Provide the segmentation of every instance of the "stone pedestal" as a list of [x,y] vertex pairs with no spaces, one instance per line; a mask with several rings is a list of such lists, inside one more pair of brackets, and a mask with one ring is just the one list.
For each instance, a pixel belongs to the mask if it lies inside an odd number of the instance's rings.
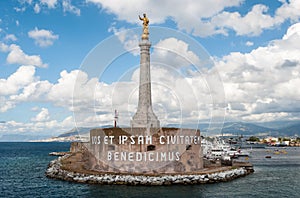
[[139,44],[140,50],[140,75],[139,94],[139,98],[137,111],[133,117],[131,123],[131,127],[137,128],[158,128],[160,127],[160,123],[153,111],[152,106],[151,91],[151,87],[150,64],[150,51],[151,43],[146,39],[142,39]]

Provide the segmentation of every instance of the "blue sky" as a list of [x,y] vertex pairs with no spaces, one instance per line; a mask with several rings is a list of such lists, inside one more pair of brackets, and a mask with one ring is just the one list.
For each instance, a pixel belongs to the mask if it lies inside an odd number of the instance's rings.
[[[94,126],[111,124],[114,109],[120,110],[120,123],[127,126],[130,118],[135,111],[137,100],[137,90],[139,55],[130,49],[136,49],[141,30],[141,23],[137,17],[146,11],[150,21],[150,38],[152,45],[151,58],[160,62],[153,66],[152,80],[156,83],[153,87],[158,93],[153,92],[154,109],[164,124],[180,122],[191,123],[213,120],[213,116],[228,120],[256,122],[283,120],[299,120],[299,107],[300,94],[297,87],[300,80],[300,48],[295,43],[300,42],[300,4],[298,0],[283,1],[252,1],[232,0],[228,1],[208,0],[199,2],[195,0],[181,1],[130,1],[114,0],[110,1],[100,0],[16,0],[10,1],[0,1],[0,121],[6,121],[0,125],[0,135],[14,133],[27,133],[55,135],[76,126]],[[194,63],[201,59],[205,50],[210,55],[212,67],[197,74],[189,70],[189,65],[177,57],[181,56]],[[103,55],[116,53],[115,48],[119,48],[123,55],[117,57],[106,67],[103,76],[93,72],[108,56]],[[211,83],[205,82],[211,71],[217,71],[222,91],[214,90],[215,85],[212,79]],[[74,103],[72,96],[76,82],[80,85],[79,92],[83,91],[85,96],[80,95],[80,99]],[[194,98],[189,98],[190,92],[184,92],[184,85],[191,86],[190,82],[194,82],[193,87]],[[169,28],[168,34],[159,35],[159,28]],[[94,52],[95,58],[92,65],[86,65]],[[211,106],[220,108],[220,111],[214,113]],[[158,48],[168,48],[166,53]],[[200,44],[204,51],[196,49]],[[78,72],[82,78],[76,80]],[[211,99],[216,96],[221,101]],[[223,94],[214,95],[215,91]],[[89,73],[87,67],[93,68]],[[102,51],[95,53],[100,47]],[[164,66],[169,63],[171,67]],[[197,103],[194,107],[190,105]]]

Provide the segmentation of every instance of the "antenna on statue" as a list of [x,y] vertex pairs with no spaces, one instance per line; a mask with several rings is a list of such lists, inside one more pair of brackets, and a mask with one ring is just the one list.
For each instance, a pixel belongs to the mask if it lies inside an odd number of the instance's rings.
[[116,129],[117,125],[118,115],[118,111],[115,109],[114,122],[114,126]]

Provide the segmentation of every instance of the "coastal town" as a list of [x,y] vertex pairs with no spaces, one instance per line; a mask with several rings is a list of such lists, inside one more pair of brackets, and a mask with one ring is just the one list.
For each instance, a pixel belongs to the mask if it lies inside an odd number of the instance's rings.
[[[228,160],[236,159],[240,157],[246,157],[247,160],[251,153],[252,149],[265,149],[269,152],[269,149],[273,149],[275,154],[280,154],[280,151],[276,147],[300,147],[300,137],[265,137],[251,136],[245,137],[241,136],[237,137],[227,136],[209,136],[207,137],[202,137],[201,146],[202,144],[203,155],[205,158],[213,160],[217,159]],[[270,158],[270,156],[266,154],[266,158]],[[281,153],[284,153],[283,150]]]

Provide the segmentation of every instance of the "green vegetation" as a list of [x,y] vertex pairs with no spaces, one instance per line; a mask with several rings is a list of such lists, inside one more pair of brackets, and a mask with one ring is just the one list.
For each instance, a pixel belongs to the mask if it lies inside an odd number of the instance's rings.
[[278,140],[280,142],[287,141],[291,141],[291,139],[286,137],[282,138],[283,137],[279,137]]
[[246,141],[257,142],[261,141],[260,140],[258,137],[252,136]]
[[287,137],[283,138],[283,141],[291,141],[291,139],[289,138],[285,138]]

